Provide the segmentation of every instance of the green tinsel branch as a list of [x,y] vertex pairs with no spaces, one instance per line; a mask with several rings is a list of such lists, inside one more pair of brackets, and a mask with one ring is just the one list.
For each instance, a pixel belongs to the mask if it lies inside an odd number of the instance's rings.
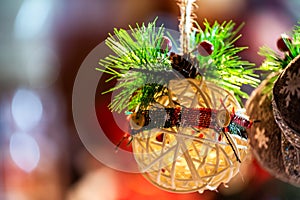
[[138,26],[134,29],[130,26],[130,34],[128,31],[121,29],[119,30],[115,29],[114,32],[115,36],[110,35],[106,41],[107,46],[114,51],[116,55],[112,55],[100,60],[99,64],[105,68],[96,68],[100,71],[110,74],[112,77],[106,81],[109,81],[117,77],[118,85],[105,92],[111,92],[119,89],[119,93],[114,98],[110,105],[111,110],[120,112],[125,109],[132,110],[139,105],[146,107],[148,105],[153,101],[153,94],[159,92],[166,83],[163,78],[165,72],[171,71],[171,64],[167,54],[161,51],[160,46],[162,39],[165,30],[163,26],[157,28],[155,25],[156,20],[146,25]]
[[[259,70],[263,72],[267,75],[271,73],[272,72],[276,72],[279,74],[282,70],[286,68],[289,63],[300,54],[300,22],[298,22],[299,25],[294,26],[294,27],[291,33],[291,39],[287,38],[285,33],[281,36],[285,44],[288,49],[289,50],[284,53],[284,55],[278,53],[269,47],[264,46],[260,48],[259,55],[266,57],[264,61],[258,69]],[[270,99],[272,96],[272,90],[273,84],[277,78],[279,76],[274,76],[273,78],[269,80],[270,83],[264,88],[263,93],[265,94],[269,94]]]
[[237,47],[233,44],[241,37],[238,33],[244,24],[240,25],[237,29],[234,29],[235,25],[232,21],[220,23],[216,22],[211,26],[207,20],[204,21],[204,31],[199,26],[199,33],[195,32],[194,39],[193,43],[191,45],[195,46],[202,41],[206,40],[213,44],[214,50],[209,57],[204,57],[200,55],[196,56],[198,60],[200,70],[206,79],[216,83],[218,85],[234,93],[237,99],[241,102],[241,98],[247,98],[248,94],[242,91],[241,87],[244,83],[255,87],[259,84],[258,76],[254,72],[254,64],[248,62],[241,59],[237,54],[248,48],[246,47]]
[[[115,54],[102,59],[98,63],[103,67],[97,69],[103,72],[110,74],[112,76],[107,81],[114,79],[118,79],[118,84],[106,92],[110,92],[118,90],[118,94],[114,98],[110,105],[111,110],[119,112],[123,111],[124,109],[133,110],[138,107],[146,107],[150,104],[155,101],[154,95],[160,94],[163,95],[167,93],[167,85],[169,80],[178,78],[172,69],[171,61],[167,51],[162,51],[161,46],[163,35],[169,36],[171,41],[176,45],[176,43],[170,34],[166,32],[163,26],[156,28],[156,20],[147,25],[143,24],[134,29],[130,26],[130,33],[122,29],[113,31],[115,36],[110,35],[106,41],[107,46],[112,49]],[[247,48],[245,47],[235,47],[233,43],[241,37],[238,33],[240,27],[234,31],[235,24],[231,21],[220,24],[216,22],[211,26],[206,20],[203,31],[198,24],[198,30],[191,33],[190,38],[190,49],[195,49],[200,42],[206,40],[212,43],[214,47],[213,53],[209,56],[202,56],[193,51],[189,56],[197,59],[195,65],[198,70],[205,79],[214,82],[220,86],[234,93],[239,100],[241,97],[248,98],[247,94],[240,89],[242,84],[248,84],[252,86],[257,86],[259,81],[253,73],[253,64],[243,60],[236,54]]]

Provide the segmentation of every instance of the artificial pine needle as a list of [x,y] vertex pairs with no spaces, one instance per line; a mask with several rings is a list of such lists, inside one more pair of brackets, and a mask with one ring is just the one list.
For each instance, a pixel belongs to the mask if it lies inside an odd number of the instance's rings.
[[[282,55],[270,48],[265,46],[260,48],[259,53],[259,55],[266,57],[264,61],[261,65],[257,70],[260,70],[263,74],[263,79],[269,74],[272,72],[280,72],[287,67],[288,64],[295,58],[300,54],[300,22],[298,22],[299,25],[296,25],[293,29],[291,33],[291,41],[286,38],[282,37],[283,40],[288,49],[288,51]],[[269,97],[272,98],[272,89],[274,81],[276,80],[278,76],[276,76],[271,79],[270,78],[270,83],[265,86],[267,87],[263,90],[264,94],[269,93]]]
[[[114,111],[120,112],[126,109],[130,110],[142,105],[146,107],[153,101],[153,96],[165,88],[168,83],[170,77],[179,78],[173,73],[169,54],[161,50],[158,44],[161,44],[161,40],[164,35],[167,35],[175,46],[177,42],[170,33],[165,30],[163,26],[156,27],[156,18],[154,21],[134,28],[130,27],[130,31],[114,29],[115,36],[110,35],[106,42],[116,55],[111,55],[105,58],[101,59],[99,63],[105,69],[97,69],[113,76],[107,80],[112,80],[114,77],[118,79],[118,85],[110,89],[109,91],[121,90],[114,98],[109,107]],[[194,57],[197,61],[196,65],[204,78],[234,93],[237,99],[241,102],[241,98],[247,98],[247,94],[240,89],[243,84],[247,84],[254,87],[258,85],[259,79],[253,73],[254,68],[252,64],[247,61],[242,60],[237,54],[248,47],[238,47],[234,46],[234,42],[241,37],[238,33],[240,26],[235,30],[235,24],[231,21],[220,24],[216,22],[212,25],[205,19],[203,31],[195,21],[192,21],[198,29],[194,28],[190,33],[189,40],[189,49],[196,49],[199,43],[205,40],[211,42],[214,47],[213,53],[208,57],[202,56],[194,52],[190,52],[189,56]]]

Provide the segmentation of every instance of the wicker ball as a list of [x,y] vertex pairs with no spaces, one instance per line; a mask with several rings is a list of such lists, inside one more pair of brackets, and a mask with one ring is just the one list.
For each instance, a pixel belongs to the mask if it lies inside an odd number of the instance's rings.
[[[144,130],[134,135],[132,145],[135,158],[139,166],[141,171],[148,180],[160,188],[169,191],[183,193],[195,191],[214,190],[222,183],[228,183],[239,171],[240,164],[237,159],[231,147],[224,136],[212,128],[190,127],[179,126],[168,128],[154,128],[150,130]],[[225,106],[228,111],[241,109],[236,99],[232,94],[210,82],[206,82],[193,79],[184,79],[182,80],[170,81],[168,88],[170,92],[168,96],[164,96],[159,99],[159,103],[165,107],[175,107],[179,105],[188,108],[208,108],[220,110]],[[242,161],[246,158],[248,144],[246,140],[236,135],[230,134],[231,142],[236,148],[237,154]],[[157,105],[154,105],[148,109],[151,109]],[[175,106],[173,102],[178,102]]]

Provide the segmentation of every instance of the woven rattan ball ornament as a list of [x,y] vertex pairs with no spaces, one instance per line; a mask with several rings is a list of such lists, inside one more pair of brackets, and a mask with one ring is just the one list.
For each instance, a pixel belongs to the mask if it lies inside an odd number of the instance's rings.
[[157,28],[153,22],[128,31],[122,30],[115,30],[115,37],[111,36],[105,42],[115,54],[100,60],[100,64],[105,68],[99,70],[111,75],[118,80],[117,85],[108,91],[120,92],[114,96],[110,105],[112,111],[121,112],[125,111],[128,115],[130,127],[129,133],[125,135],[121,141],[128,138],[133,148],[134,156],[140,170],[149,181],[160,188],[168,191],[183,193],[208,190],[216,190],[220,184],[229,182],[239,171],[240,164],[246,157],[248,150],[247,134],[246,130],[253,124],[245,114],[241,106],[241,97],[247,98],[247,94],[240,89],[243,84],[257,86],[259,81],[253,73],[253,65],[237,56],[246,47],[237,47],[232,44],[240,37],[234,29],[235,25],[232,21],[220,24],[216,22],[212,25],[205,20],[203,31],[194,19],[195,0],[183,0],[178,3],[181,13],[179,27],[179,37],[173,35],[161,26]]
[[[202,192],[207,189],[214,190],[222,183],[228,183],[239,171],[240,162],[237,160],[237,156],[242,162],[247,154],[248,144],[246,139],[236,135],[228,135],[233,146],[234,150],[228,143],[225,136],[216,130],[218,126],[224,127],[229,125],[230,121],[230,117],[227,110],[240,110],[239,104],[233,95],[227,91],[209,82],[205,83],[190,79],[184,79],[180,81],[170,81],[169,89],[172,91],[171,97],[163,97],[158,101],[161,105],[165,105],[165,108],[150,106],[149,111],[151,118],[150,128],[145,127],[145,129],[134,136],[132,144],[136,160],[145,177],[153,183],[163,189],[175,192],[183,192],[198,191]],[[181,116],[180,125],[167,128],[159,128],[160,125],[159,114],[162,114],[162,119],[167,118],[173,120],[173,115],[169,112],[171,108],[175,110],[181,108]],[[173,106],[167,98],[175,99],[179,103]],[[150,120],[136,120],[134,121],[143,122]],[[145,115],[141,115],[138,119],[145,118]],[[156,114],[159,109],[164,111]],[[190,124],[196,124],[192,128]],[[220,99],[224,100],[222,105]],[[207,122],[201,122],[201,120],[206,120]],[[153,112],[151,117],[151,108]],[[203,123],[211,123],[206,125]],[[196,127],[200,125],[204,127]],[[155,126],[158,128],[151,128]]]

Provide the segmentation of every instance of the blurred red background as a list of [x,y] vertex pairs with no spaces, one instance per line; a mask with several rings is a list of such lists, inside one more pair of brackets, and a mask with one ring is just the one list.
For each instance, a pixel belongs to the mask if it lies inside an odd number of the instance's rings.
[[[72,92],[75,78],[80,65],[89,53],[111,33],[115,27],[128,29],[128,25],[151,21],[158,15],[158,21],[170,29],[177,30],[179,10],[175,0],[61,0],[2,0],[0,8],[0,63],[0,200],[86,200],[109,200],[146,199],[174,200],[203,199],[207,200],[226,199],[300,199],[299,189],[275,179],[265,171],[253,160],[228,188],[221,187],[218,192],[207,191],[203,193],[176,194],[163,191],[150,184],[139,174],[132,174],[110,169],[90,155],[80,140],[74,125],[72,113]],[[300,2],[295,0],[199,0],[197,14],[199,24],[203,19],[223,21],[232,19],[238,24],[245,22],[245,26],[242,30],[243,37],[238,41],[239,45],[250,46],[241,56],[258,65],[264,60],[257,53],[259,47],[266,45],[275,49],[276,41],[280,34],[289,31],[300,18]],[[108,86],[98,85],[96,97],[96,109],[99,122],[103,128],[109,130],[111,140],[116,144],[124,133],[115,124],[107,108],[109,97],[100,93]],[[252,88],[244,87],[249,94]],[[121,147],[130,150],[124,143]]]

